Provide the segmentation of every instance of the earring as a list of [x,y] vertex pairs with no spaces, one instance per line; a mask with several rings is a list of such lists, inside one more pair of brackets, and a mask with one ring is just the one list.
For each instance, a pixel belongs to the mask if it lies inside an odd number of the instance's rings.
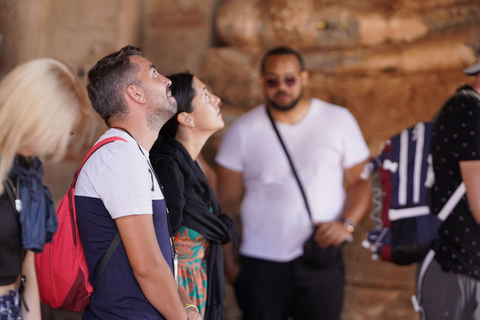
[[192,130],[195,130],[195,124],[192,124],[191,126]]

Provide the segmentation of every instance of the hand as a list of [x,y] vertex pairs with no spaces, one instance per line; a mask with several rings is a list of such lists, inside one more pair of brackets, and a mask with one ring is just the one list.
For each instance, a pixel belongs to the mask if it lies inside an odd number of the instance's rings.
[[228,268],[225,268],[225,274],[229,282],[233,285],[238,277],[240,270],[240,264],[237,262],[233,262],[229,264],[228,263]]
[[233,285],[235,282],[238,276],[240,269],[239,259],[233,251],[233,244],[230,242],[222,246],[223,253],[224,257],[224,271],[225,275],[230,283]]
[[186,310],[188,318],[186,319],[191,320],[203,320],[202,317],[197,309],[192,307],[193,308],[187,308]]
[[351,234],[344,226],[343,222],[337,221],[330,221],[332,222],[320,223],[314,224],[317,228],[314,238],[318,245],[324,249],[331,246],[337,246],[342,244],[345,242],[351,242],[353,239]]

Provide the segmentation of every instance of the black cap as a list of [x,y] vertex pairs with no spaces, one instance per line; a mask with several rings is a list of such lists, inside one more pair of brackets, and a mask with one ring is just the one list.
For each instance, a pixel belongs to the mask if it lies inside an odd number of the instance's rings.
[[468,75],[478,75],[476,74],[480,73],[480,58],[476,63],[469,67],[462,71]]

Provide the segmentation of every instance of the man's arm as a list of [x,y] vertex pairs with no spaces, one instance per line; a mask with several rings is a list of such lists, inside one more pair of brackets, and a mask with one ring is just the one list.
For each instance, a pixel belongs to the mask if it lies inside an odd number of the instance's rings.
[[[243,182],[243,176],[241,172],[236,172],[219,165],[216,166],[218,200],[223,211],[226,212],[235,222],[238,215],[238,209],[243,196],[244,189]],[[229,243],[223,246],[224,260],[224,265],[225,273],[230,282],[233,283],[238,275],[239,269],[239,264],[235,259],[232,252],[232,244]]]
[[[360,222],[370,206],[371,198],[371,191],[370,178],[366,179],[361,179],[361,173],[368,162],[368,159],[344,171],[346,183],[347,193],[346,201],[342,217],[344,219],[348,219],[356,225]],[[340,221],[332,221],[330,222],[317,224],[318,228],[315,237],[315,239],[320,246],[325,248],[334,245],[339,245],[351,238],[350,232],[344,227],[344,223]]]
[[165,260],[158,244],[154,228],[152,215],[148,214],[126,216],[115,219],[116,223],[132,269],[142,291],[150,303],[167,319],[179,319],[183,320],[187,319],[187,315],[184,309],[178,293],[170,267]]
[[480,166],[480,160],[473,160],[471,161],[460,161],[460,169],[462,177],[466,187],[466,192],[471,211],[474,218],[480,224]]

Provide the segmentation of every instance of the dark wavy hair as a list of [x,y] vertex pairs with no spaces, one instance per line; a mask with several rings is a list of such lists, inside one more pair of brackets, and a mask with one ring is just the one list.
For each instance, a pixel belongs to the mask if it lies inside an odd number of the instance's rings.
[[175,115],[167,121],[160,131],[159,134],[159,139],[174,138],[177,133],[179,125],[177,115],[183,112],[189,113],[193,111],[192,101],[196,95],[196,91],[193,87],[193,79],[194,75],[187,71],[181,73],[177,73],[167,76],[172,82],[171,86],[170,86],[172,94],[177,102],[177,111]]
[[122,48],[122,49],[107,56],[98,61],[95,66],[90,69],[88,73],[88,77],[87,92],[93,107],[105,122],[108,126],[108,120],[113,117],[120,119],[128,113],[123,89],[132,84],[140,84],[137,78],[138,66],[130,62],[130,57],[137,55],[143,57],[141,49],[129,45]]

